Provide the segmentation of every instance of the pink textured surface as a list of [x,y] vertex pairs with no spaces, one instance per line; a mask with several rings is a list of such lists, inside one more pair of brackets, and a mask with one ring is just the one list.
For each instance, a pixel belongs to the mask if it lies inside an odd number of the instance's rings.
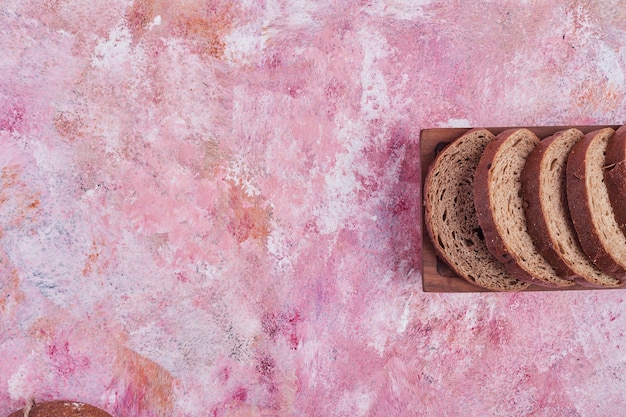
[[4,0],[0,12],[0,417],[34,399],[72,398],[94,404],[118,416],[617,416],[626,410],[625,290],[526,294],[423,294],[420,274],[419,129],[429,127],[521,125],[621,124],[625,118],[626,15],[621,2],[498,2],[477,6],[459,1],[296,2],[123,0]]

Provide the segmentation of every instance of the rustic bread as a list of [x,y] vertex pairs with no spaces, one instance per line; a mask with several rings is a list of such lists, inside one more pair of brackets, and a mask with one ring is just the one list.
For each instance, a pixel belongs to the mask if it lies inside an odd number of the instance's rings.
[[626,279],[626,238],[619,227],[611,205],[607,187],[604,181],[603,168],[605,164],[605,154],[608,141],[615,133],[612,128],[603,128],[589,133],[573,147],[568,159],[566,171],[567,175],[567,195],[570,211],[582,248],[595,265],[604,272],[609,275],[622,280]]
[[460,276],[472,283],[481,287],[498,291],[519,291],[527,288],[528,284],[514,278],[505,269],[491,254],[485,244],[475,213],[473,197],[473,179],[476,166],[484,149],[495,137],[485,129],[473,129],[453,142],[440,152],[429,169],[424,187],[425,223],[435,249],[441,258]]
[[604,177],[610,199],[616,219],[621,230],[626,236],[626,125],[619,128],[615,133],[608,141],[604,166]]
[[574,285],[573,281],[559,277],[553,268],[537,250],[527,229],[523,205],[521,183],[521,174],[527,157],[539,142],[539,138],[527,129],[510,129],[498,135],[496,139],[487,145],[481,157],[475,174],[474,187],[475,206],[479,223],[484,233],[486,245],[491,252],[505,267],[511,274],[519,279],[533,284],[554,287],[566,287]]
[[582,285],[605,287],[615,287],[622,285],[620,281],[603,273],[589,260],[580,245],[568,208],[566,189],[566,166],[569,153],[573,146],[585,136],[577,129],[567,129],[541,141],[528,156],[522,172],[522,187],[527,229],[538,251],[553,267],[558,276],[573,280]]
[[71,401],[52,401],[54,402],[37,403],[33,404],[27,409],[21,409],[9,415],[9,417],[87,417],[111,417],[111,415],[100,409],[84,403]]

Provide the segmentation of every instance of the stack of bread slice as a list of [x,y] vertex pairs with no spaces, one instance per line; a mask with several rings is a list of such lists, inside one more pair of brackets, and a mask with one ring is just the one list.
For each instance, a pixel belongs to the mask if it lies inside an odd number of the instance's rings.
[[508,129],[495,137],[488,129],[472,129],[440,151],[429,169],[424,186],[425,224],[437,254],[461,277],[478,286],[495,291],[521,291],[533,285],[567,289],[577,285],[611,288],[621,287],[626,281],[626,126],[615,131],[611,128],[599,129],[586,134],[574,128],[564,130],[542,140],[530,130],[523,128]]

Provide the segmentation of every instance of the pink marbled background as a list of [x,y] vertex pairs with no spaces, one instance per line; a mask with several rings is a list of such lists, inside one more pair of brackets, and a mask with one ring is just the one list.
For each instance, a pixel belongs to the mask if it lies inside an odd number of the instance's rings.
[[426,294],[421,291],[420,261],[419,130],[428,127],[507,125],[617,124],[626,120],[626,4],[618,1],[495,1],[475,6],[465,1],[355,1],[345,2],[271,1],[221,2],[149,0],[1,0],[0,9],[0,417],[21,406],[29,399],[75,398],[123,416],[620,416],[626,408],[625,290],[518,294]]

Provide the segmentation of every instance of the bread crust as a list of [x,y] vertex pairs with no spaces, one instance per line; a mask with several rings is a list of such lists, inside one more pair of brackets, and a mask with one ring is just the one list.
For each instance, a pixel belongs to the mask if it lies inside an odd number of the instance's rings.
[[626,237],[626,124],[618,129],[608,142],[607,146],[604,175],[605,182],[615,217],[622,232]]
[[[522,173],[522,187],[523,197],[525,204],[524,209],[526,217],[526,225],[529,233],[538,251],[552,266],[558,275],[567,279],[573,279],[580,278],[561,258],[553,245],[548,226],[541,203],[541,179],[539,175],[542,162],[548,148],[563,132],[559,132],[552,136],[542,140],[528,157]],[[567,205],[566,193],[564,191],[561,197]]]
[[536,280],[519,267],[513,258],[509,255],[505,244],[497,229],[490,205],[488,183],[491,175],[489,171],[492,163],[484,161],[492,161],[497,153],[502,142],[516,131],[514,130],[508,130],[498,135],[496,140],[491,142],[484,151],[481,161],[477,167],[474,182],[474,195],[476,212],[485,240],[486,245],[492,254],[504,265],[507,270],[511,271],[520,279],[526,282],[532,282]]
[[[497,154],[510,136],[517,133],[520,129],[509,129],[499,134],[496,139],[487,145],[476,171],[474,185],[474,191],[475,205],[479,223],[482,229],[486,245],[495,258],[499,260],[511,274],[520,280],[536,285],[547,287],[555,287],[562,288],[566,285],[560,285],[542,280],[532,274],[520,265],[511,253],[498,229],[491,205],[489,193],[489,185],[491,181],[491,173],[490,169],[493,161]],[[535,135],[532,132],[528,131],[531,135]],[[570,285],[574,285],[572,281]]]
[[569,155],[566,169],[567,175],[566,183],[568,204],[572,218],[579,240],[584,251],[594,264],[605,273],[622,281],[626,279],[626,270],[620,266],[604,248],[604,244],[593,222],[591,208],[586,187],[586,164],[587,152],[596,135],[607,133],[612,128],[604,128],[589,133],[575,145]]
[[[72,401],[51,401],[53,402],[37,403],[33,404],[28,413],[29,417],[112,417],[111,415],[100,409],[84,403]],[[12,413],[7,417],[24,417],[24,409],[21,409]]]

